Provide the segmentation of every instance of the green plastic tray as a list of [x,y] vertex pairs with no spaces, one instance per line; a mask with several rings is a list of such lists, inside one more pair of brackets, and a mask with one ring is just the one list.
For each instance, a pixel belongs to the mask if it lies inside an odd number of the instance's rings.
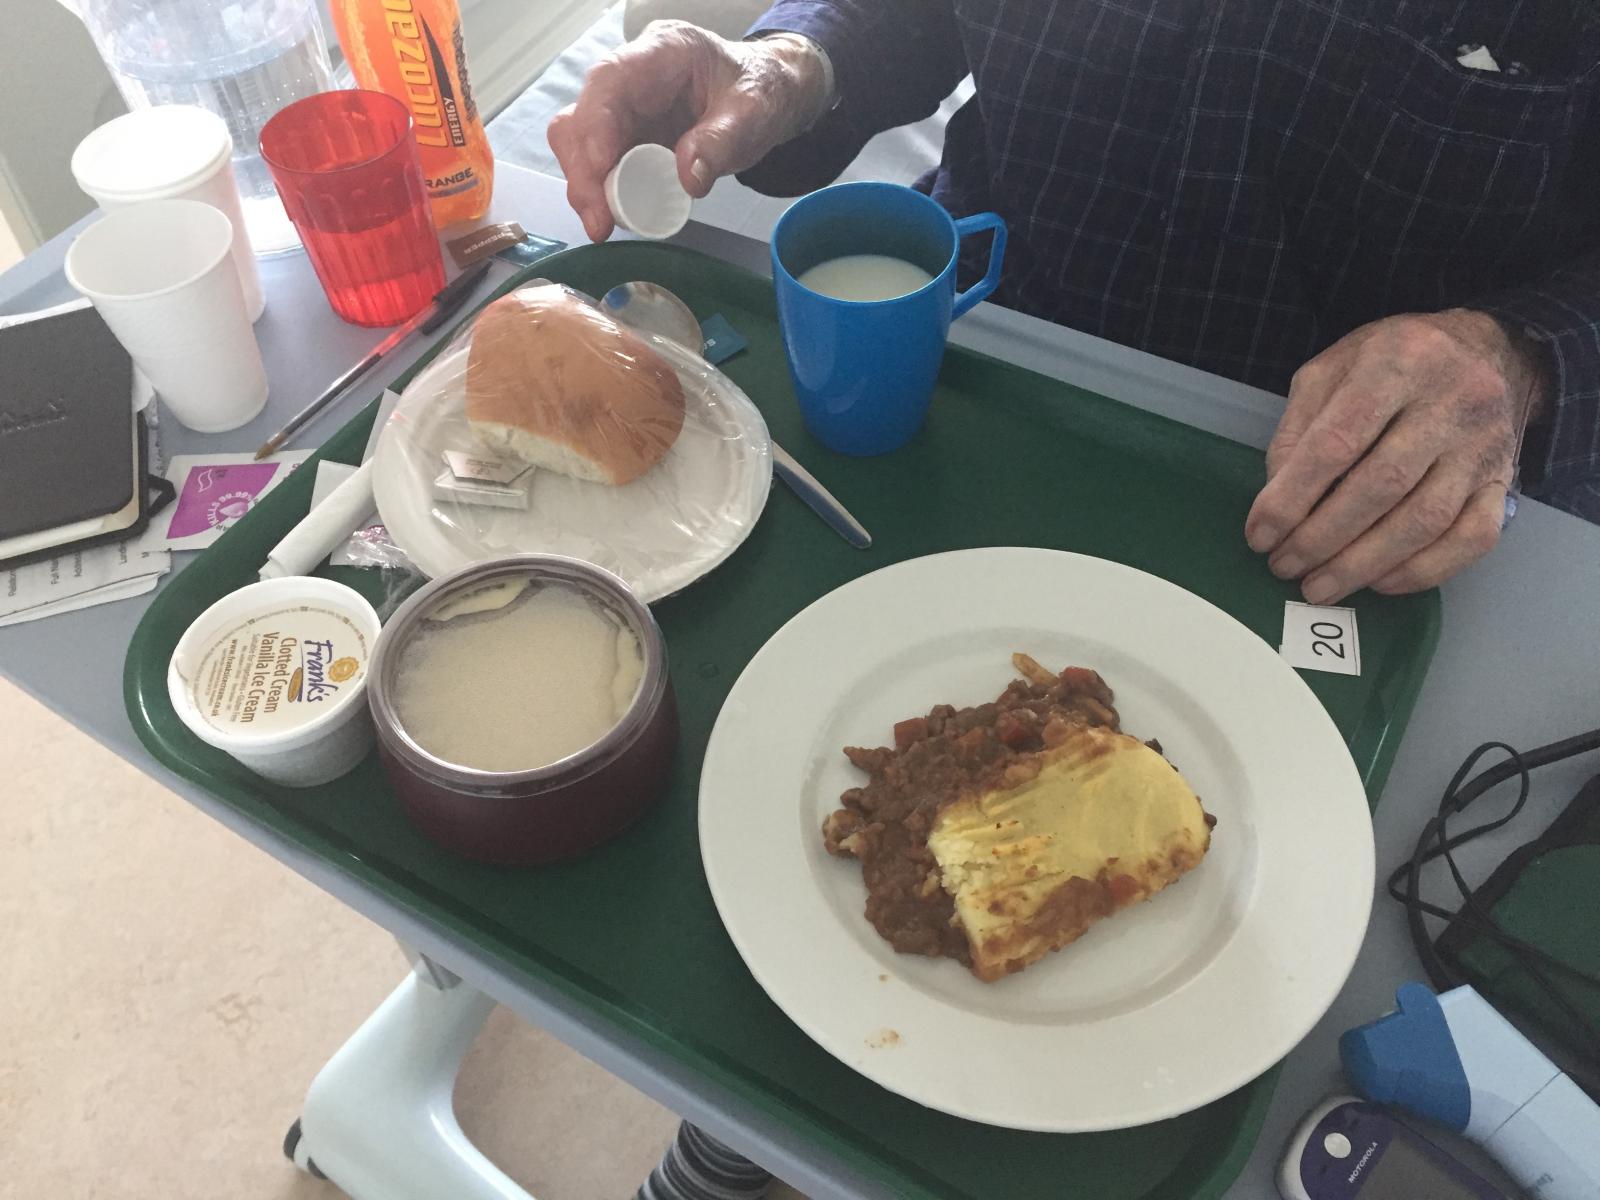
[[[1277,1069],[1204,1109],[1158,1124],[1098,1135],[1046,1135],[1000,1130],[943,1116],[883,1090],[834,1060],[791,1024],[756,985],[722,928],[702,874],[696,831],[697,784],[706,741],[725,694],[756,650],[800,608],[855,577],[899,560],[962,547],[1027,544],[1112,558],[1167,578],[1219,605],[1275,645],[1290,587],[1276,580],[1242,540],[1242,522],[1265,473],[1259,452],[972,352],[950,350],[926,430],[904,451],[866,461],[831,454],[803,431],[780,350],[771,284],[719,261],[674,247],[626,243],[569,250],[526,271],[598,294],[629,278],[667,284],[703,318],[720,311],[749,339],[749,350],[723,366],[763,411],[776,438],[800,457],[874,533],[871,551],[852,550],[780,486],[744,548],[702,582],[655,608],[667,640],[683,718],[682,744],[666,799],[626,836],[579,862],[534,869],[489,868],[453,858],[412,831],[373,760],[334,784],[302,792],[270,786],[192,736],[173,715],[164,684],[169,655],[191,619],[218,597],[254,579],[268,549],[306,512],[315,470],[302,468],[160,593],[136,633],[125,666],[125,703],[138,735],[160,761],[244,814],[508,966],[561,991],[593,1014],[702,1073],[909,1200],[1169,1200],[1220,1195],[1244,1164],[1269,1104]],[[1439,601],[1433,596],[1358,599],[1364,675],[1306,677],[1347,740],[1371,797],[1378,796],[1438,637]],[[358,461],[377,402],[329,440],[320,453],[336,461]],[[383,601],[380,572],[325,568],[325,573]]]

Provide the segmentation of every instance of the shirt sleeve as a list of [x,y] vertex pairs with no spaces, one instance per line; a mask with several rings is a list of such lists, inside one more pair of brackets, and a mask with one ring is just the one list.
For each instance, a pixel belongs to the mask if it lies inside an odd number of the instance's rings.
[[738,176],[744,184],[769,195],[798,195],[834,181],[874,134],[929,117],[969,71],[952,0],[778,0],[752,28],[749,36],[790,31],[810,38],[824,49],[832,63],[838,103],[806,132],[774,150],[762,162]]
[[1521,463],[1524,490],[1537,497],[1553,496],[1600,480],[1600,250],[1580,255],[1542,281],[1498,292],[1471,307],[1491,314],[1512,329],[1522,331],[1545,352],[1553,386],[1550,407],[1527,429]]

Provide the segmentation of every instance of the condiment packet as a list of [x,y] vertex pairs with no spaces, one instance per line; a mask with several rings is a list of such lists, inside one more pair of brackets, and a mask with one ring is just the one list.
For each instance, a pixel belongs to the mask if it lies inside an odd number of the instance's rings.
[[472,482],[484,482],[508,486],[532,470],[527,464],[482,453],[471,453],[454,450],[445,450],[443,456],[447,466],[457,480]]
[[249,454],[180,455],[173,458],[166,473],[179,492],[166,523],[166,547],[171,550],[193,550],[208,547],[311,454],[311,450],[284,451],[258,462]]
[[527,235],[522,226],[513,222],[486,225],[449,241],[446,245],[458,268],[464,269],[483,258],[488,257],[523,241]]
[[480,260],[490,256],[497,256],[520,265],[530,265],[545,256],[565,248],[564,242],[529,234],[516,222],[506,222],[483,226],[445,243],[458,268],[463,270]]
[[747,348],[747,341],[722,314],[714,314],[701,323],[701,331],[704,342],[702,356],[713,365],[718,365]]
[[524,239],[497,252],[496,256],[503,261],[522,267],[530,266],[542,259],[566,248],[565,242],[529,233]]
[[532,468],[526,464],[486,454],[448,450],[443,453],[445,469],[434,481],[432,492],[436,500],[525,510],[529,503],[529,480]]

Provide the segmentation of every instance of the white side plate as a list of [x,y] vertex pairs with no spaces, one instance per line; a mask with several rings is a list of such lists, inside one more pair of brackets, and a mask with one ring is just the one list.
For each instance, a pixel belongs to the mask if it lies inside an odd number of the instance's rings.
[[723,562],[750,534],[770,495],[772,464],[769,434],[760,412],[730,379],[669,340],[641,334],[673,366],[683,385],[687,412],[683,430],[663,461],[639,479],[620,487],[584,482],[545,471],[534,471],[527,511],[435,501],[432,484],[443,469],[444,450],[482,452],[465,418],[465,352],[447,352],[413,379],[380,436],[375,454],[374,493],[379,513],[396,543],[426,575],[435,577],[488,558],[517,553],[557,553],[590,562],[617,573],[648,604],[679,591]]

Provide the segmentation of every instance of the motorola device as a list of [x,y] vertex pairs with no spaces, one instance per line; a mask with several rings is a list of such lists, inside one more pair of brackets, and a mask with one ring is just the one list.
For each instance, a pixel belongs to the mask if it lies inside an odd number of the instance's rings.
[[1286,1200],[1511,1200],[1507,1195],[1378,1105],[1351,1097],[1335,1097],[1312,1109],[1291,1139],[1279,1172],[1279,1191]]

